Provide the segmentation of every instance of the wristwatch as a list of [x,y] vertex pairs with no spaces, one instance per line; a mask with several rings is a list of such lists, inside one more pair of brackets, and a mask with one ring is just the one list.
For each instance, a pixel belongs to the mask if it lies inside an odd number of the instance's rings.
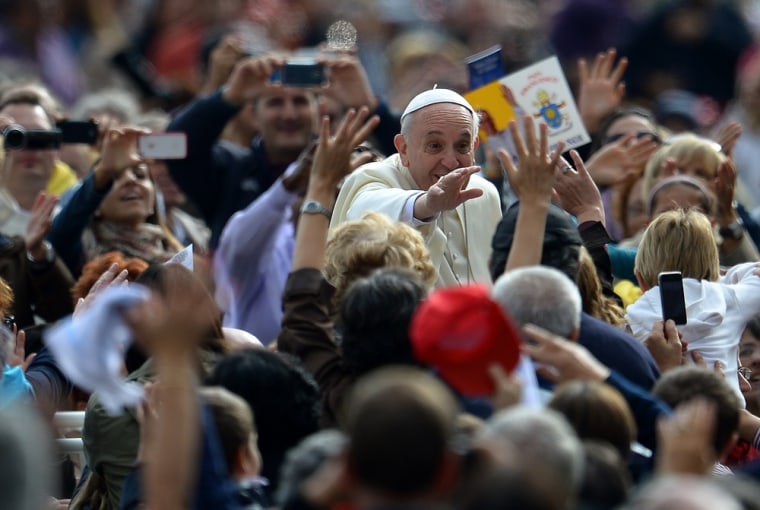
[[737,217],[737,220],[725,226],[720,227],[719,234],[723,239],[740,240],[744,234],[744,229],[743,225]]
[[43,246],[45,250],[45,255],[43,259],[35,259],[29,251],[26,252],[27,259],[30,263],[39,265],[44,264],[51,264],[55,259],[55,251],[51,244],[47,240],[43,240]]
[[313,200],[306,200],[303,204],[300,210],[301,214],[321,214],[327,217],[328,220],[330,220],[333,212],[321,203],[317,201]]

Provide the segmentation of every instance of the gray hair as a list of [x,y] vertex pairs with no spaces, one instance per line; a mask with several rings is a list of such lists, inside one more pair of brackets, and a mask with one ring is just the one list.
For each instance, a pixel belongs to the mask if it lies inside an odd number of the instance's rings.
[[495,414],[487,421],[482,430],[480,437],[504,443],[513,450],[517,456],[516,462],[521,463],[517,467],[532,472],[542,478],[550,477],[558,491],[563,491],[562,496],[568,499],[575,498],[584,476],[584,452],[582,444],[572,427],[560,413],[550,409],[538,409],[519,406],[506,409]]
[[128,92],[117,89],[105,89],[83,96],[70,110],[69,117],[73,119],[86,119],[101,113],[108,113],[119,119],[122,124],[130,124],[136,114],[140,112],[140,106],[135,96]]
[[300,494],[301,484],[314,474],[327,460],[337,457],[342,454],[348,442],[347,436],[337,429],[326,429],[312,434],[304,439],[293,448],[289,450],[282,465],[280,479],[275,496],[275,500],[280,507],[284,507]]
[[580,293],[576,285],[562,271],[546,266],[529,266],[508,271],[496,280],[491,295],[520,327],[530,323],[538,326],[558,335],[568,338],[580,325],[582,306]]
[[160,110],[150,110],[152,111],[145,112],[138,115],[134,118],[134,124],[139,127],[143,127],[149,129],[154,132],[161,132],[165,131],[171,119],[170,115]]

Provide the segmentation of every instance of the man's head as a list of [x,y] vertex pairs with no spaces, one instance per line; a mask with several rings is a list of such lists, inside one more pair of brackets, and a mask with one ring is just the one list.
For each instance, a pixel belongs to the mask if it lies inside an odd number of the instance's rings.
[[719,277],[719,257],[717,245],[713,235],[711,224],[705,215],[694,210],[676,210],[663,213],[653,220],[645,231],[636,255],[634,268],[640,285],[645,290],[657,286],[659,273],[665,271],[680,271],[683,277],[701,280],[717,281]]
[[[24,209],[30,209],[38,192],[45,189],[51,176],[58,157],[58,149],[52,148],[45,149],[20,149],[6,150],[3,165],[2,179],[5,187]],[[54,122],[40,103],[35,95],[17,95],[0,103],[0,118],[5,117],[10,118],[12,123],[28,130],[50,130],[54,128]]]
[[428,293],[428,287],[413,271],[403,268],[380,268],[367,277],[355,281],[348,290],[340,306],[340,320],[342,336],[341,347],[346,364],[357,375],[363,374],[381,366],[396,364],[417,365],[409,337],[409,326],[413,316],[419,305]]
[[[555,268],[561,271],[572,281],[576,281],[579,268],[580,249],[582,241],[576,227],[568,214],[560,207],[554,204],[550,204],[545,227],[541,261],[541,265]],[[506,211],[497,227],[492,240],[492,251],[490,265],[491,276],[494,281],[500,277],[504,271],[509,253],[512,246],[520,204],[516,202]]]
[[557,508],[569,508],[576,497],[582,480],[584,468],[584,455],[582,445],[576,434],[565,418],[555,411],[548,409],[536,409],[518,406],[507,409],[493,415],[486,423],[477,440],[479,447],[505,452],[501,459],[507,466],[514,468],[544,492],[550,495]]
[[711,371],[695,366],[683,366],[667,372],[660,378],[652,389],[652,393],[674,409],[680,405],[696,398],[703,398],[715,404],[716,412],[716,419],[713,443],[717,462],[733,447],[736,437],[739,421],[739,402],[736,394],[723,377]]
[[417,95],[408,105],[401,118],[401,133],[395,136],[394,143],[400,156],[402,164],[407,167],[419,189],[426,190],[442,177],[455,169],[475,165],[475,150],[478,145],[478,131],[479,119],[469,103],[458,93],[445,89],[432,89]]
[[393,367],[380,369],[359,380],[346,406],[346,432],[349,437],[347,459],[349,472],[360,488],[370,493],[395,500],[424,497],[436,488],[449,462],[449,444],[456,429],[457,405],[452,395],[443,384],[425,371],[409,367]]
[[295,161],[312,139],[316,131],[318,115],[318,103],[314,93],[304,88],[283,87],[278,89],[270,88],[259,96],[254,102],[254,121],[263,139],[265,149],[270,160],[276,164],[283,164]]
[[558,270],[547,266],[530,266],[508,271],[496,281],[492,290],[493,297],[520,327],[530,323],[536,325],[565,338],[574,339],[579,332],[581,313],[581,298],[578,288],[567,276]]

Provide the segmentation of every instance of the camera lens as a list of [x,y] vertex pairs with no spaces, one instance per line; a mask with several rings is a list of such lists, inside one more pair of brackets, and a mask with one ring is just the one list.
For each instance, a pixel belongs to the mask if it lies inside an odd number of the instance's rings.
[[26,134],[24,128],[17,126],[9,126],[4,131],[4,147],[7,149],[22,149],[26,144]]

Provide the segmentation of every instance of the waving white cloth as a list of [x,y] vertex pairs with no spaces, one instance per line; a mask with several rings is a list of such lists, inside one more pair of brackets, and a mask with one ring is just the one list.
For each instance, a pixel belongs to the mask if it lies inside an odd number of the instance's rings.
[[105,409],[109,414],[116,415],[120,413],[123,407],[137,405],[144,395],[141,387],[127,383],[121,375],[124,353],[133,340],[132,332],[123,320],[121,312],[146,300],[149,295],[148,289],[133,284],[127,287],[119,286],[106,288],[93,303],[91,307],[75,318],[71,316],[59,322],[45,334],[45,342],[64,374],[76,385],[88,391],[97,393]]

